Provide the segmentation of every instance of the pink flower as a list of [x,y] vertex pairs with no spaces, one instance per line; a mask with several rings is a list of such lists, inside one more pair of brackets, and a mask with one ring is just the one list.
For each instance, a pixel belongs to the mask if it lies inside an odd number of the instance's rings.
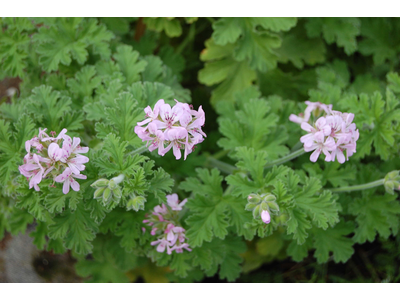
[[177,160],[181,158],[181,149],[185,149],[185,145],[187,144],[188,138],[188,133],[186,129],[182,127],[175,127],[167,132],[166,135],[168,141],[170,141],[170,144],[165,148],[164,153],[168,152],[171,148],[172,146],[173,150],[173,153]]
[[301,124],[304,122],[308,123],[310,119],[312,113],[314,112],[314,116],[317,117],[321,115],[321,113],[325,112],[326,114],[330,114],[332,110],[332,105],[327,105],[319,102],[315,102],[305,101],[305,103],[307,107],[304,113],[300,113],[299,116],[292,114],[289,116],[289,120],[293,122]]
[[[57,137],[49,137],[45,131],[48,129],[39,129],[39,135],[25,142],[25,146],[27,153],[24,158],[24,164],[19,167],[20,173],[29,179],[30,178],[29,186],[35,188],[38,192],[40,189],[38,185],[46,176],[51,176],[55,182],[64,182],[63,189],[63,193],[68,193],[70,186],[77,192],[79,189],[79,185],[74,178],[85,179],[87,177],[79,173],[85,169],[84,163],[88,162],[89,158],[79,154],[88,152],[89,148],[80,146],[80,138],[75,138],[71,139],[66,133],[68,129],[63,129]],[[36,148],[36,153],[30,153],[35,151]],[[69,174],[74,172],[74,175]],[[52,132],[53,136],[56,134]]]
[[177,194],[173,194],[171,195],[167,195],[167,201],[168,205],[172,208],[170,209],[178,211],[182,210],[182,208],[187,201],[187,199],[184,199],[179,205],[179,201],[178,196]]
[[61,160],[62,157],[63,159],[64,154],[64,150],[60,148],[58,144],[53,142],[53,143],[50,144],[48,148],[48,155],[52,160],[57,161]]
[[188,244],[186,242],[185,229],[179,225],[179,212],[187,201],[186,199],[180,203],[177,194],[167,195],[167,199],[168,207],[164,204],[154,207],[154,210],[150,216],[146,214],[146,219],[142,222],[152,227],[150,234],[154,236],[157,235],[157,240],[150,243],[154,246],[158,244],[157,251],[160,252],[164,252],[166,248],[169,255],[174,251],[181,253],[184,249],[191,251]]
[[[332,106],[319,103],[314,103],[311,108],[315,110],[324,112],[328,115],[319,118],[313,125],[306,122],[301,122],[301,128],[309,133],[300,138],[300,140],[304,145],[305,152],[309,152],[315,150],[310,157],[311,162],[316,162],[322,151],[326,156],[325,161],[335,161],[336,157],[339,163],[343,163],[356,152],[356,142],[359,137],[359,133],[354,123],[352,123],[355,114],[349,113],[344,113],[332,110]],[[311,101],[307,104],[311,105]],[[346,156],[345,158],[344,152],[346,152]]]
[[325,141],[325,137],[322,132],[317,132],[314,136],[314,140],[312,145],[306,146],[305,144],[304,148],[306,152],[311,152],[309,151],[315,150],[310,157],[311,162],[316,162],[318,158],[322,151],[326,156],[326,161],[330,161],[330,159],[331,155],[330,155],[329,151],[333,151],[336,149],[336,145],[334,140],[332,137],[328,137]]
[[71,168],[67,167],[62,174],[56,177],[55,181],[60,183],[63,182],[63,193],[66,194],[70,191],[70,186],[74,191],[78,191],[80,190],[80,186],[79,184],[74,178],[82,179],[86,179],[87,177],[86,175],[78,174],[73,174]]
[[40,191],[40,189],[38,185],[41,181],[43,177],[43,175],[45,171],[41,164],[39,160],[39,157],[35,154],[33,154],[32,159],[29,159],[25,165],[19,166],[19,170],[21,174],[25,176],[27,179],[31,178],[29,182],[29,188],[30,190],[33,186],[34,187],[36,191]]
[[[196,144],[201,143],[206,135],[201,129],[205,121],[205,114],[200,105],[198,112],[194,110],[186,103],[182,103],[175,100],[176,104],[172,107],[161,99],[157,103],[153,112],[150,107],[145,108],[146,115],[148,118],[141,122],[138,122],[135,128],[135,132],[142,141],[147,141],[147,146],[151,152],[158,148],[158,154],[164,156],[172,147],[175,158],[179,160],[182,156],[180,149],[184,150],[184,160],[192,152]],[[143,128],[140,126],[148,124]]]
[[140,126],[144,125],[152,121],[157,120],[160,111],[160,107],[164,105],[165,103],[163,99],[159,99],[155,105],[154,110],[153,112],[150,106],[147,106],[144,110],[146,114],[146,118],[147,116],[148,118],[141,122],[136,123]]
[[154,241],[150,243],[153,246],[158,245],[156,249],[158,253],[159,252],[162,253],[167,249],[167,254],[171,255],[172,251],[170,247],[172,246],[170,242],[164,238],[162,239],[161,239]]
[[261,218],[264,223],[269,224],[270,222],[270,215],[268,211],[267,210],[263,210],[261,213]]

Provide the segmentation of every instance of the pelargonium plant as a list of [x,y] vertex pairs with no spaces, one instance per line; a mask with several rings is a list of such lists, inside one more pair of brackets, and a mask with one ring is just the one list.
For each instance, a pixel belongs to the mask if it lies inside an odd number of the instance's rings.
[[[394,71],[400,69],[398,32],[399,18],[159,18],[0,18],[0,241],[6,235],[29,234],[38,249],[52,256],[68,253],[74,260],[75,278],[91,282],[193,282],[206,280],[239,281],[267,279],[274,281],[338,281],[398,281],[400,206],[397,192],[400,187],[400,75]],[[272,262],[285,272],[285,277],[270,266]],[[340,273],[333,263],[343,263],[344,272]],[[328,275],[314,277],[310,270]],[[368,260],[367,267],[358,263]]]
[[79,191],[80,186],[76,179],[87,179],[86,175],[81,174],[81,171],[85,170],[85,164],[89,161],[88,157],[81,155],[81,153],[88,153],[89,147],[80,147],[80,138],[72,138],[66,134],[67,129],[63,129],[56,138],[55,132],[51,132],[51,138],[46,132],[47,128],[44,129],[39,129],[39,134],[31,139],[25,142],[25,148],[27,153],[24,157],[24,164],[19,167],[20,173],[26,177],[29,182],[29,188],[34,187],[35,191],[40,191],[39,185],[44,178],[48,177],[53,179],[53,187],[56,182],[63,183],[63,193],[66,194],[70,191],[70,187],[75,191]]

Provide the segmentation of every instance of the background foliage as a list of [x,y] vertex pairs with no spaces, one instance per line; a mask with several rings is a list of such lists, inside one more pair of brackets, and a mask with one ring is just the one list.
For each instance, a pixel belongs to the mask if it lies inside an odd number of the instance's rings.
[[[390,171],[400,168],[399,149],[400,40],[397,33],[400,28],[400,18],[31,18],[2,18],[0,22],[0,78],[3,82],[18,77],[17,91],[13,97],[1,94],[0,121],[0,241],[6,231],[15,235],[26,230],[28,224],[36,224],[31,234],[38,248],[60,254],[69,251],[76,261],[76,273],[91,282],[167,281],[178,282],[208,281],[273,282],[343,282],[399,281],[399,221],[400,207],[397,195],[386,194],[383,187],[348,193],[331,193],[330,188],[366,183],[382,178]],[[81,184],[81,191],[64,195],[60,190],[44,186],[40,193],[28,189],[26,181],[17,171],[25,151],[24,142],[35,135],[39,127],[57,131],[66,128],[90,148],[86,174],[89,178]],[[356,152],[346,164],[326,163],[321,159],[314,164],[304,155],[284,165],[265,170],[263,166],[299,147],[299,139],[303,132],[299,126],[288,121],[289,114],[303,112],[305,99],[334,105],[334,109],[354,113],[360,135]],[[171,153],[162,158],[153,153],[129,154],[143,144],[134,132],[134,125],[144,117],[143,108],[162,98],[171,103],[172,99],[203,106],[206,114],[205,131],[209,137],[184,161],[175,161]],[[165,195],[172,192],[189,199],[181,218],[193,251],[170,255],[157,253],[151,245],[152,235],[141,231],[144,215],[165,200]],[[267,226],[244,209],[249,193],[274,193],[281,212]],[[100,178],[111,178],[121,173],[125,175],[123,197],[105,206],[94,198],[91,183]],[[231,175],[214,168],[211,157],[237,166]],[[132,206],[132,195],[142,195],[146,201]]]

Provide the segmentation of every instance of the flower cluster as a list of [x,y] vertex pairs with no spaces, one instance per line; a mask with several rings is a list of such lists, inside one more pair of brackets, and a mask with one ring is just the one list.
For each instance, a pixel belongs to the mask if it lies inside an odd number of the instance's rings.
[[47,129],[43,130],[39,129],[39,134],[30,140],[26,141],[25,146],[27,153],[24,158],[24,164],[19,167],[20,173],[26,177],[29,182],[29,188],[34,187],[36,191],[40,191],[39,184],[45,177],[53,178],[53,187],[55,182],[63,183],[63,193],[67,194],[71,188],[75,191],[80,191],[80,184],[74,179],[87,179],[85,175],[79,173],[85,169],[84,164],[88,162],[89,158],[79,153],[88,153],[89,147],[80,147],[80,138],[72,138],[66,135],[67,129],[63,129],[57,137],[55,132],[51,132],[51,137],[45,132]]
[[172,147],[174,156],[179,160],[181,157],[181,149],[184,149],[184,160],[194,149],[196,144],[201,143],[206,135],[201,129],[205,122],[205,114],[200,105],[199,111],[193,110],[192,106],[187,104],[176,101],[175,107],[165,103],[161,98],[156,104],[153,111],[149,105],[144,109],[147,118],[143,122],[138,122],[135,128],[135,132],[143,141],[147,141],[147,145],[150,151],[152,151],[158,148],[158,154],[164,156]]
[[[306,101],[307,106],[304,117],[292,115],[288,118],[293,122],[300,123],[302,129],[309,133],[299,139],[304,145],[305,152],[313,152],[310,157],[311,162],[316,162],[321,152],[325,154],[325,161],[334,161],[337,159],[339,163],[343,163],[356,152],[356,142],[359,138],[359,134],[358,130],[353,122],[354,114],[350,113],[344,113],[332,110],[332,105],[328,105]],[[322,113],[326,113],[320,117],[314,122],[310,122],[311,112],[316,119]],[[346,151],[346,158],[344,153]]]
[[184,249],[191,251],[188,244],[185,241],[185,229],[178,225],[178,214],[179,212],[187,201],[187,198],[179,203],[177,194],[170,195],[167,195],[167,205],[163,204],[155,207],[151,215],[142,222],[152,227],[151,231],[151,235],[159,235],[156,241],[151,242],[152,246],[158,245],[156,250],[159,252],[163,252],[167,249],[167,254],[171,254],[174,250],[178,253],[182,253]]

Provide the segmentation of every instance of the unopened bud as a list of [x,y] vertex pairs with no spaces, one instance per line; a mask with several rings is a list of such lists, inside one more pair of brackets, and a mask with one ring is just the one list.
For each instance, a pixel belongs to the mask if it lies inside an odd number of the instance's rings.
[[102,188],[97,188],[94,193],[94,198],[97,199],[102,197],[103,195],[103,193],[105,189],[105,187],[100,187]]
[[91,184],[91,187],[97,188],[102,187],[106,187],[108,185],[109,181],[110,180],[105,179],[101,178],[103,179],[100,179]]
[[113,179],[111,179],[108,184],[108,187],[112,190],[114,190],[117,186],[117,185]]
[[267,210],[263,210],[261,213],[261,218],[264,223],[269,224],[270,222],[270,215],[268,211]]
[[116,198],[120,199],[122,197],[122,193],[120,187],[117,187],[117,188],[113,190],[113,194]]
[[111,188],[105,188],[104,192],[103,193],[103,202],[106,203],[109,201],[112,195],[112,193],[110,189]]

